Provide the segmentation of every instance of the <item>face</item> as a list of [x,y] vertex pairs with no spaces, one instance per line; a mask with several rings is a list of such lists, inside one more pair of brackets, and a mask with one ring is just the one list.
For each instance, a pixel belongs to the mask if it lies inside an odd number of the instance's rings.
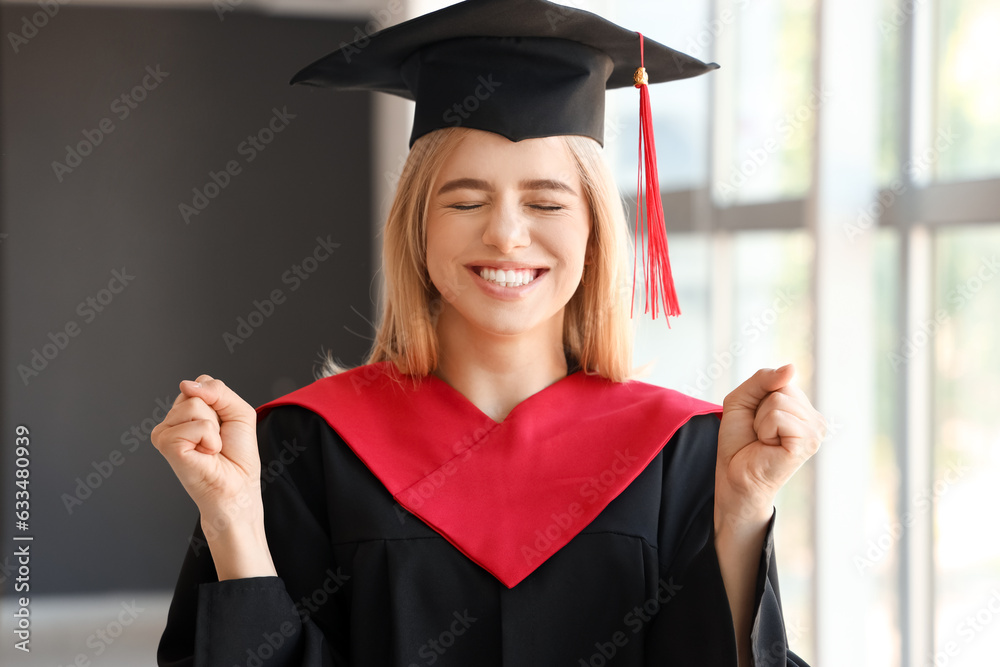
[[491,132],[472,131],[462,140],[443,165],[431,190],[427,223],[427,264],[430,278],[444,298],[439,323],[456,322],[493,335],[514,335],[537,330],[555,330],[561,338],[563,309],[580,284],[585,260],[591,217],[574,159],[560,137],[537,138],[514,142]]

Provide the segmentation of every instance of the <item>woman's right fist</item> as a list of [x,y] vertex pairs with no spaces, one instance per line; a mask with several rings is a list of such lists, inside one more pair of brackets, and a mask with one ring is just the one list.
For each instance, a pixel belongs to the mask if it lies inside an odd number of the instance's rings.
[[256,527],[262,525],[263,515],[260,488],[260,463],[256,438],[256,411],[220,380],[202,374],[194,381],[185,380],[180,383],[180,393],[163,421],[154,428],[151,434],[151,442],[167,460],[176,475],[201,512],[201,522],[206,534],[230,527]]

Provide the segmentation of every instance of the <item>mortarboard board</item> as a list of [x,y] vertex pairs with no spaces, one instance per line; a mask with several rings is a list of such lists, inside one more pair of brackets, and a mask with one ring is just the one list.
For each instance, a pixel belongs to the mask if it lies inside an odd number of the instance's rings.
[[468,0],[379,31],[340,48],[295,73],[290,83],[356,90],[385,92],[416,101],[410,145],[427,132],[458,126],[494,132],[513,141],[559,135],[583,135],[604,143],[605,90],[633,85],[640,89],[640,141],[645,156],[640,160],[636,236],[638,247],[640,210],[647,210],[643,260],[647,288],[646,309],[656,315],[656,291],[663,295],[666,315],[679,315],[669,266],[646,83],[657,83],[697,76],[718,67],[669,48],[586,11],[541,0]]

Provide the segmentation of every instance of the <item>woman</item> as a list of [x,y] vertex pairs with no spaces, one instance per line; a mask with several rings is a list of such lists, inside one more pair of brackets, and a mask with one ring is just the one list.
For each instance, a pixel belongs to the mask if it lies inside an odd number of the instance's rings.
[[[357,74],[357,69],[383,70],[389,60],[417,102],[412,146],[385,229],[384,256],[387,296],[369,365],[327,377],[255,411],[221,381],[207,376],[181,383],[181,395],[151,437],[200,509],[200,520],[179,580],[158,655],[159,665],[506,665],[803,664],[785,645],[771,535],[774,494],[820,445],[824,422],[793,384],[791,367],[760,371],[730,394],[722,408],[628,379],[631,367],[625,220],[614,184],[600,154],[596,104],[580,104],[581,77],[558,72],[564,66],[600,73],[600,96],[624,65],[615,45],[596,51],[589,33],[611,30],[596,16],[536,0],[487,0],[458,5],[373,36],[348,76],[368,76],[376,89],[393,91],[383,75]],[[486,63],[496,94],[452,128],[444,113]],[[331,75],[330,57],[311,66],[302,81]],[[537,63],[544,81],[522,82],[524,62]],[[575,36],[552,34],[554,15]],[[401,43],[417,56],[387,57]],[[569,81],[572,89],[551,91],[551,81]],[[627,33],[624,50],[634,50],[635,33]],[[415,32],[425,41],[417,48],[406,38]],[[661,46],[645,41],[646,57]]]

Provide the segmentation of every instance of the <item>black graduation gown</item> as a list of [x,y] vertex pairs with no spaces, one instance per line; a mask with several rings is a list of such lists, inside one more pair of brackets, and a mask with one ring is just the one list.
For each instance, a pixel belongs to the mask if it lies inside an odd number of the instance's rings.
[[[646,468],[584,529],[516,586],[509,588],[400,505],[322,417],[298,405],[274,408],[258,425],[267,538],[278,576],[219,581],[200,524],[196,526],[181,570],[157,654],[158,666],[257,667],[342,665],[385,666],[595,666],[736,665],[736,646],[730,610],[713,543],[713,494],[719,420],[715,415],[697,415],[679,428]],[[773,547],[773,514],[759,560],[752,638],[756,666],[806,664],[787,648]]]

